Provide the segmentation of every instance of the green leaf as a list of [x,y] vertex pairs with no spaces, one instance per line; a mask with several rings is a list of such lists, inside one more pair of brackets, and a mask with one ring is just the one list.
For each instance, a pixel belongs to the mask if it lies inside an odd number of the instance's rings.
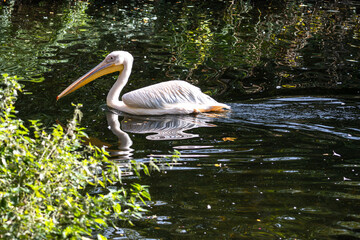
[[93,220],[95,221],[95,222],[101,225],[106,226],[107,226],[106,222],[102,219],[98,218]]
[[114,210],[117,214],[121,214],[121,205],[118,203],[116,203],[113,208],[114,208]]
[[100,234],[98,234],[97,237],[98,240],[106,240],[108,239],[104,236]]
[[55,208],[53,206],[49,205],[47,205],[47,210],[50,211],[55,211]]
[[150,193],[146,190],[145,190],[141,192],[141,195],[149,200],[151,200],[151,198]]
[[105,184],[99,179],[97,179],[97,182],[104,188],[105,188]]

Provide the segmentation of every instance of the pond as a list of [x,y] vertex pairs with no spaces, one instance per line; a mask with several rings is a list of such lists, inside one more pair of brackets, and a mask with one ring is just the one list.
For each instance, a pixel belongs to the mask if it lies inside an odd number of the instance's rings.
[[[160,158],[172,155],[175,150],[181,153],[179,160],[162,171],[140,179],[141,183],[150,186],[152,201],[148,202],[148,220],[137,222],[133,228],[107,229],[103,234],[110,239],[353,239],[360,238],[360,95],[360,4],[354,1],[191,1],[7,1],[0,6],[0,72],[21,76],[26,89],[17,103],[18,115],[24,119],[40,119],[49,126],[58,121],[63,123],[73,115],[72,102],[83,104],[83,124],[95,144],[107,147],[115,162],[133,159],[140,162],[148,162],[150,158]],[[108,75],[89,84],[57,102],[55,97],[71,83],[100,62],[110,51],[125,50],[131,52],[135,60],[132,74],[124,92],[167,80],[183,79],[199,87],[206,93],[232,107],[231,112],[220,114],[204,114],[185,116],[132,116],[108,110],[105,104],[106,95],[116,78],[116,74]]]

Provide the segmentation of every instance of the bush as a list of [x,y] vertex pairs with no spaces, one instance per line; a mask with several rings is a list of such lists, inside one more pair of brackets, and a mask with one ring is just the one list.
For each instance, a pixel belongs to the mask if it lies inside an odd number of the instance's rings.
[[[18,92],[22,90],[15,77],[4,75],[0,82],[0,143],[0,239],[43,239],[80,238],[84,236],[91,236],[93,230],[102,229],[119,219],[130,221],[134,218],[140,218],[145,210],[139,203],[151,198],[146,187],[138,184],[132,184],[130,188],[126,188],[121,183],[122,169],[107,159],[107,153],[102,149],[92,146],[83,146],[83,139],[86,135],[78,124],[81,119],[81,113],[77,105],[74,116],[65,129],[56,124],[51,129],[44,129],[39,121],[33,120],[26,126],[22,120],[16,118],[14,105]],[[90,187],[102,189],[106,194],[91,195],[86,189]],[[126,171],[136,171],[137,166],[133,162],[129,162]],[[117,187],[110,187],[116,183]],[[99,234],[97,238],[104,238]]]

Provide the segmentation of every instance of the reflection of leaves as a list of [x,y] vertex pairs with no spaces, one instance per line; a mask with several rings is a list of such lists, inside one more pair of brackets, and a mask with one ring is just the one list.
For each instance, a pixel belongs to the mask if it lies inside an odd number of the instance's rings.
[[[30,81],[36,83],[44,82],[43,74],[51,70],[48,66],[55,63],[67,62],[68,60],[54,58],[54,49],[61,48],[68,48],[76,43],[73,40],[78,38],[79,27],[85,26],[88,20],[88,16],[85,12],[88,6],[88,2],[76,1],[70,5],[66,4],[58,5],[57,10],[48,11],[49,6],[46,4],[40,7],[32,4],[19,3],[21,6],[18,11],[12,11],[14,6],[7,6],[0,10],[0,41],[4,43],[0,51],[0,71],[5,71],[11,74],[17,74],[23,76],[25,81]],[[9,21],[14,18],[17,21]],[[19,14],[13,16],[11,14]],[[28,17],[24,18],[25,14]]]
[[[359,48],[358,43],[353,40],[359,38],[359,15],[351,11],[351,7],[340,4],[323,3],[316,6],[297,4],[291,1],[285,1],[281,11],[267,11],[259,10],[244,1],[238,1],[230,4],[226,7],[221,21],[206,11],[184,10],[179,17],[182,21],[174,22],[174,33],[172,43],[175,49],[172,56],[176,61],[171,61],[174,65],[183,67],[183,69],[175,69],[168,75],[177,76],[186,73],[188,79],[196,80],[198,85],[211,85],[217,80],[221,81],[224,77],[222,73],[224,69],[236,72],[236,79],[242,81],[241,85],[235,86],[233,96],[250,93],[238,90],[243,86],[251,86],[255,84],[263,86],[250,94],[264,92],[278,86],[289,89],[305,88],[322,86],[328,81],[332,82],[328,87],[344,84],[343,77],[352,81],[351,74],[345,76],[341,66],[352,67],[348,63],[356,63],[360,54],[351,55],[355,51],[346,51],[350,46],[355,49]],[[328,78],[319,76],[317,81],[310,81],[306,73],[300,76],[296,71],[308,69],[324,69]],[[270,81],[262,85],[263,74]],[[319,65],[312,66],[314,61],[321,61]],[[310,49],[324,49],[314,53]],[[277,68],[271,67],[272,63],[281,67]],[[252,82],[254,78],[258,83]],[[268,77],[271,73],[273,77]],[[306,57],[311,59],[309,62]],[[321,43],[323,38],[325,42]]]
[[[189,70],[187,78],[196,78],[191,76],[200,72],[201,75],[209,76],[210,78],[219,77],[219,72],[222,72],[224,67],[239,66],[253,58],[246,57],[253,47],[248,46],[249,43],[243,41],[236,37],[236,29],[240,24],[243,17],[251,8],[247,3],[240,1],[240,3],[232,4],[224,10],[225,14],[224,20],[226,24],[218,19],[214,19],[213,13],[201,10],[201,8],[196,9],[190,8],[183,9],[180,17],[182,21],[176,21],[177,26],[173,28],[174,33],[172,41],[175,49],[172,51],[177,54],[171,58],[176,60],[173,64]],[[213,59],[210,62],[211,66],[214,59],[221,59],[221,65],[213,66],[216,68],[210,71],[203,67],[209,64],[209,59]],[[234,54],[244,55],[245,57],[238,58],[230,57]],[[241,53],[234,49],[235,45],[240,46]]]
[[297,86],[295,85],[286,84],[281,86],[284,88],[294,88]]
[[[293,1],[284,1],[276,9],[266,5],[261,7],[256,1],[226,1],[217,6],[209,1],[180,1],[175,4],[167,3],[155,4],[150,1],[148,4],[134,3],[91,1],[66,1],[52,6],[43,0],[41,8],[35,4],[23,4],[30,1],[15,1],[23,3],[20,9],[5,5],[0,11],[0,70],[21,75],[28,81],[41,82],[45,72],[56,71],[55,82],[57,76],[61,76],[64,81],[70,81],[82,68],[86,69],[113,50],[127,50],[133,53],[136,60],[132,79],[127,89],[148,85],[148,79],[154,79],[158,82],[171,79],[187,79],[213,95],[226,95],[235,99],[241,95],[264,93],[279,86],[288,86],[315,88],[319,86],[337,87],[347,85],[351,87],[358,86],[357,77],[358,73],[350,70],[356,68],[359,57],[359,44],[359,15],[350,5],[334,3],[321,3],[314,5],[298,4]],[[96,84],[101,92],[107,91],[111,82]],[[41,85],[47,85],[51,80],[46,79]]]

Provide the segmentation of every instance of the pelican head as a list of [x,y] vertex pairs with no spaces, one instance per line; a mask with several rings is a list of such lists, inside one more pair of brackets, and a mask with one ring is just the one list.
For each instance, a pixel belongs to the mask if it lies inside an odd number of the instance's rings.
[[133,58],[131,54],[125,51],[113,51],[105,57],[103,61],[91,70],[74,82],[69,86],[62,92],[57,96],[57,100],[82,87],[92,81],[104,75],[119,71],[121,73],[126,65],[133,62]]

